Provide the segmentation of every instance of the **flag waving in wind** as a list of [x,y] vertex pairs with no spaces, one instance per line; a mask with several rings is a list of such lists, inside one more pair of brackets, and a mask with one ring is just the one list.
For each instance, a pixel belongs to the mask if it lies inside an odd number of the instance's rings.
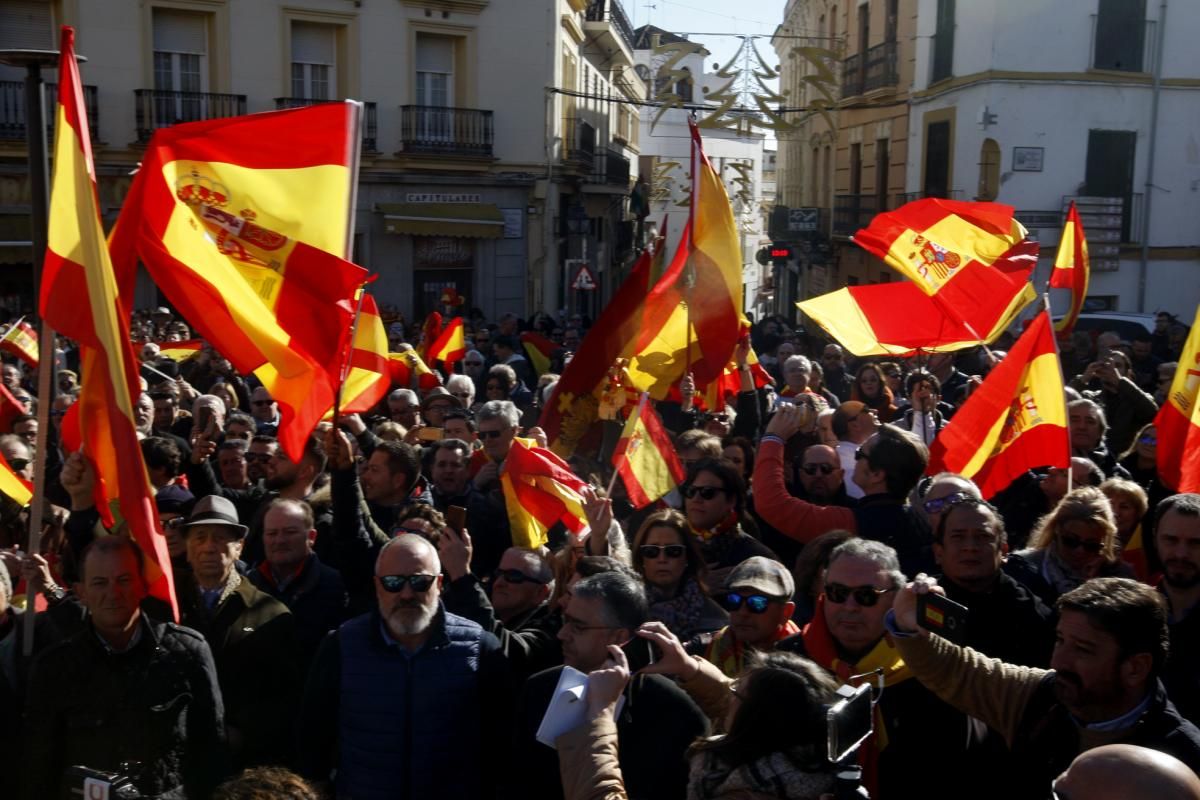
[[1071,290],[1071,303],[1069,311],[1055,326],[1056,332],[1070,333],[1082,310],[1088,289],[1090,273],[1090,263],[1085,233],[1074,201],[1071,201],[1049,282],[1050,288],[1065,288]]
[[0,339],[0,349],[21,359],[34,368],[38,367],[39,359],[39,347],[37,334],[33,327],[22,319],[12,325],[6,333]]
[[548,529],[560,520],[572,532],[579,533],[588,524],[581,491],[587,484],[572,472],[569,466],[549,450],[525,444],[523,440],[516,438],[511,445],[500,476],[514,546],[533,549],[546,544]]
[[1042,312],[956,413],[931,446],[927,475],[949,470],[974,479],[984,498],[990,498],[1030,468],[1045,466],[1067,468],[1070,459],[1064,391],[1053,331],[1048,314]]
[[684,480],[685,474],[674,447],[647,395],[643,394],[640,402],[628,419],[613,455],[613,462],[624,481],[629,499],[635,508],[642,508],[665,495]]
[[80,342],[82,385],[79,398],[72,411],[76,413],[85,457],[92,462],[96,475],[97,507],[109,525],[114,517],[111,501],[145,555],[145,571],[149,592],[170,605],[178,619],[169,554],[161,530],[135,426],[132,393],[138,384],[128,337],[129,319],[117,286],[101,226],[89,132],[74,45],[74,30],[63,26],[59,72],[59,99],[55,131],[54,164],[47,249],[40,301],[41,314],[57,331]]
[[1200,492],[1200,404],[1197,399],[1200,394],[1200,308],[1179,359],[1178,366],[1166,398],[1155,420],[1158,438],[1157,459],[1159,475],[1167,486],[1181,493]]

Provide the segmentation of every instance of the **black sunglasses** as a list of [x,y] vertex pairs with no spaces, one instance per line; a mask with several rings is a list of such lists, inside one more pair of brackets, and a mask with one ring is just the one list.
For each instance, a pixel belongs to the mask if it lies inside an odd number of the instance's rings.
[[746,595],[736,592],[730,592],[721,597],[721,606],[730,613],[738,611],[744,604],[749,612],[756,614],[761,614],[766,612],[773,598],[760,594]]
[[[1072,550],[1081,549],[1088,553],[1095,555],[1101,553],[1104,547],[1103,542],[1097,541],[1085,541],[1076,536],[1068,534],[1064,534],[1059,537],[1060,543],[1068,549]],[[15,465],[13,469],[18,469]]]
[[400,593],[406,584],[410,585],[414,592],[419,594],[427,592],[438,576],[417,573],[416,575],[389,575],[377,576],[383,589],[390,593]]
[[12,471],[19,472],[27,467],[31,459],[17,458],[7,460],[7,462]]
[[641,556],[645,559],[656,559],[662,554],[671,559],[675,559],[683,557],[686,552],[685,546],[680,544],[662,546],[656,545],[642,545],[639,549]]
[[969,495],[963,492],[956,492],[942,498],[926,499],[923,503],[923,508],[927,514],[933,514],[938,513],[950,506],[972,499]]
[[810,476],[816,475],[819,473],[823,475],[829,475],[835,470],[834,466],[827,464],[812,464],[808,465],[803,465],[801,468],[804,473]]
[[844,604],[852,595],[858,605],[864,607],[871,607],[877,604],[880,596],[896,590],[891,588],[881,589],[871,586],[850,587],[843,584],[829,583],[824,586],[824,595],[828,601],[837,604]]
[[680,489],[682,495],[687,499],[692,499],[698,496],[705,500],[711,500],[719,494],[726,494],[727,490],[722,487],[705,486],[701,487],[686,485]]
[[492,574],[492,578],[493,582],[502,578],[507,582],[511,584],[517,585],[525,583],[532,583],[544,586],[544,582],[523,573],[516,569],[495,569]]
[[273,457],[269,454],[263,453],[251,453],[247,452],[244,456],[245,460],[249,463],[260,462],[268,462]]
[[868,453],[861,446],[856,449],[854,456],[856,461],[863,460],[867,460],[870,464],[870,454]]
[[503,429],[499,430],[478,430],[478,436],[483,439],[498,438],[502,436],[506,433],[507,429]]

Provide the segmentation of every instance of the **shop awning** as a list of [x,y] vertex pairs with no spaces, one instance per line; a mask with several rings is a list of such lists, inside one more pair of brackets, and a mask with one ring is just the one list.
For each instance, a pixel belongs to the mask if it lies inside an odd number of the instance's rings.
[[399,203],[395,204],[378,204],[377,209],[384,214],[385,228],[386,233],[426,236],[445,236],[471,238],[500,238],[504,231],[504,218],[499,208],[493,204],[469,203]]

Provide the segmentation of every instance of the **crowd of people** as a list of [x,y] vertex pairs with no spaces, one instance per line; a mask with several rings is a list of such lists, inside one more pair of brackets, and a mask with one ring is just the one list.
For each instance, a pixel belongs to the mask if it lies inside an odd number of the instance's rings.
[[[295,461],[279,445],[280,410],[266,388],[207,346],[181,361],[162,353],[193,334],[163,307],[135,315],[131,334],[143,358],[135,419],[169,552],[180,619],[149,593],[146,555],[95,507],[95,470],[82,453],[63,451],[59,426],[79,391],[78,352],[59,341],[54,396],[36,396],[36,375],[17,360],[2,364],[0,380],[20,409],[0,438],[0,454],[18,476],[45,467],[46,526],[34,553],[26,550],[29,509],[0,497],[0,748],[6,795],[34,800],[81,795],[85,780],[106,780],[136,798],[689,798],[825,798],[845,790],[829,757],[827,715],[842,685],[872,685],[872,733],[847,758],[861,766],[861,785],[874,798],[1200,798],[1200,495],[1174,493],[1157,475],[1155,415],[1173,378],[1184,336],[1169,315],[1130,342],[1111,332],[1060,337],[1072,455],[1069,469],[1034,468],[990,499],[965,475],[927,473],[930,445],[999,359],[1005,347],[883,361],[861,360],[776,318],[759,321],[733,356],[743,390],[721,407],[706,408],[689,378],[657,408],[687,476],[674,492],[644,508],[633,508],[619,479],[607,494],[619,418],[567,461],[593,487],[584,490],[585,532],[553,527],[544,548],[514,547],[501,477],[515,439],[550,445],[537,420],[589,326],[586,317],[466,318],[467,354],[432,387],[393,386],[375,410],[321,423]],[[542,726],[570,669],[587,676],[580,724],[549,740]],[[917,612],[931,592],[967,607],[965,627],[939,636]],[[559,346],[541,375],[524,353],[520,333],[535,330]],[[389,319],[391,350],[420,347],[420,328]],[[751,381],[751,343],[773,383]],[[50,403],[50,430],[38,433],[37,404]]]

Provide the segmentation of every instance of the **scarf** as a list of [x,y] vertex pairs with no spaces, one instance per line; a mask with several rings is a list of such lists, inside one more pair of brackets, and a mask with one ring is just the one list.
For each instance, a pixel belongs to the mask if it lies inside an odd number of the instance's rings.
[[[815,615],[802,632],[806,650],[812,660],[835,675],[843,683],[849,682],[850,676],[883,669],[885,689],[911,679],[913,675],[885,633],[870,651],[856,662],[847,662],[839,656],[832,634],[827,625],[824,612],[825,598],[823,594],[817,600]],[[878,794],[878,756],[888,745],[888,737],[880,710],[877,705],[874,710],[874,724],[876,735],[868,738],[859,749],[859,761],[863,769],[863,780],[872,797]],[[864,681],[875,683],[875,676],[853,682],[857,686]]]
[[806,747],[787,752],[772,753],[747,764],[732,767],[710,751],[691,758],[688,792],[688,797],[700,800],[715,800],[721,798],[769,797],[790,800],[817,800],[823,795],[834,791],[834,774],[824,764],[820,753],[814,752],[814,748]]
[[[715,633],[704,654],[705,659],[716,666],[728,677],[735,678],[743,671],[747,647],[740,642],[730,627],[726,626]],[[778,627],[771,641],[771,645],[801,631],[792,620],[787,620]]]
[[694,578],[689,578],[682,586],[676,595],[671,596],[654,586],[647,585],[647,596],[650,604],[649,613],[650,619],[662,622],[682,641],[686,642],[698,633],[705,632],[698,629],[710,602]]
[[[693,534],[699,538],[703,544],[708,545],[710,541],[725,534],[735,530],[738,525],[738,515],[735,510],[731,510],[727,517],[719,523],[714,528],[707,530],[699,530],[689,524],[689,527]],[[726,537],[731,540],[736,537]]]

